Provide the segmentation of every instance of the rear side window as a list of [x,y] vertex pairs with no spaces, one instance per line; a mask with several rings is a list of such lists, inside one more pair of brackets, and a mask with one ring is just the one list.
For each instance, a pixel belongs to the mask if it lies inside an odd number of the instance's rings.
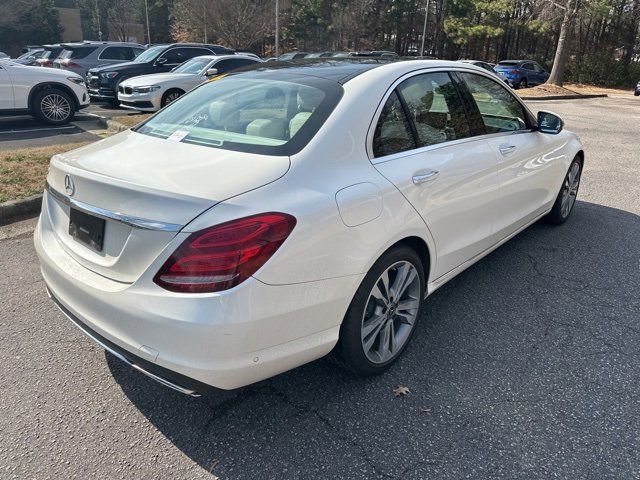
[[97,47],[77,47],[79,48],[66,49],[61,53],[59,58],[64,59],[82,59],[86,57],[97,49]]
[[469,73],[459,73],[472,96],[482,118],[486,133],[508,132],[528,129],[527,115],[524,108],[514,96],[496,81],[483,76]]
[[470,131],[460,97],[451,79],[446,72],[416,75],[401,83],[397,89],[404,100],[411,120],[415,126],[419,147],[433,145],[444,142],[469,137]]
[[394,90],[390,96],[384,106],[375,129],[373,141],[373,153],[375,157],[380,157],[412,149],[416,147],[410,125],[398,96]]
[[202,48],[172,48],[160,57],[167,59],[166,64],[169,65],[175,65],[183,63],[185,61],[197,56],[210,55],[212,54],[211,50]]
[[121,60],[125,61],[133,59],[134,55],[132,49],[129,47],[106,47],[100,55],[100,59]]

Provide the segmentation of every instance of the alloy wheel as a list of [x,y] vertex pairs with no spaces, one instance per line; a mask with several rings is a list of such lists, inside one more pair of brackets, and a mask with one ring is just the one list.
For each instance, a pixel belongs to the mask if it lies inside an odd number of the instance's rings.
[[177,92],[172,92],[165,97],[165,100],[164,104],[165,106],[171,103],[177,99],[181,96],[181,94]]
[[561,211],[562,218],[565,218],[569,215],[575,203],[580,181],[581,173],[579,162],[574,162],[571,167],[565,178],[562,190]]
[[68,118],[71,112],[71,106],[67,98],[57,93],[50,93],[43,97],[41,101],[41,110],[44,117],[50,121],[59,122]]
[[392,265],[385,270],[376,282],[371,292],[363,314],[361,326],[361,342],[366,358],[374,364],[381,364],[389,361],[399,354],[409,338],[416,321],[420,303],[420,294],[421,290],[420,277],[414,265],[407,261],[401,261]]

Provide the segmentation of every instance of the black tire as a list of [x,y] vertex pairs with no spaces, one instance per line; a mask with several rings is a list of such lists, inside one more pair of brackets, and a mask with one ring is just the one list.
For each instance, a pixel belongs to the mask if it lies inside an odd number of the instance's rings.
[[[576,201],[579,188],[583,165],[581,160],[577,155],[572,162],[565,176],[561,187],[553,207],[549,214],[544,218],[549,224],[560,225],[566,222],[570,216]],[[569,180],[572,170],[576,164],[578,165],[577,182],[573,196],[574,198],[568,210],[563,209],[563,199],[566,195],[567,189],[569,186]]]
[[634,96],[640,96],[640,91],[635,91],[634,94]]
[[[377,260],[363,280],[354,297],[348,309],[340,329],[340,338],[333,353],[334,359],[360,377],[368,377],[383,373],[400,357],[404,349],[409,343],[414,332],[422,311],[425,286],[425,275],[422,261],[416,252],[408,246],[401,245],[388,250]],[[419,282],[419,293],[417,313],[411,329],[405,341],[389,360],[382,363],[375,363],[367,358],[361,336],[366,309],[372,297],[372,291],[382,274],[398,262],[408,262],[417,270]]]
[[185,93],[185,92],[179,89],[168,89],[163,95],[161,101],[161,107],[163,108],[170,103],[174,101]]
[[518,88],[528,88],[529,86],[528,81],[525,77],[524,79],[522,79],[520,83]]
[[32,101],[32,109],[33,113],[38,120],[53,125],[62,125],[70,122],[75,114],[76,108],[76,104],[73,98],[63,90],[55,88],[47,88],[36,93]]

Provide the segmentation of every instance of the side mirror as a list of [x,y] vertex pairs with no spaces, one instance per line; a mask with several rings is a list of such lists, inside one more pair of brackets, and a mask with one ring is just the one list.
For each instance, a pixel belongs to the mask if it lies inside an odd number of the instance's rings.
[[158,65],[161,65],[167,62],[167,58],[163,57],[159,58],[158,58],[155,63]]
[[564,126],[563,120],[557,115],[551,112],[544,111],[540,111],[537,115],[537,130],[542,133],[549,134],[559,134],[562,130]]
[[207,68],[205,75],[209,77],[209,76],[213,76],[218,74],[218,69],[214,68],[209,68],[208,70]]

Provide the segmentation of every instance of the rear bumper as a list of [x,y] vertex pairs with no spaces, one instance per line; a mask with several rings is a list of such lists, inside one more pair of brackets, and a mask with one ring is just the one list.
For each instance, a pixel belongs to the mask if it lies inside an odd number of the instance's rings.
[[78,318],[71,313],[55,296],[47,286],[47,293],[63,314],[84,333],[98,344],[117,358],[161,384],[187,395],[196,397],[200,396],[200,392],[204,393],[212,388],[212,387],[161,367],[143,359],[124,350],[100,335],[85,324]]
[[[214,294],[177,294],[163,290],[151,281],[152,274],[145,274],[133,284],[112,281],[81,266],[62,248],[51,227],[44,208],[34,236],[34,241],[44,280],[57,304],[72,321],[96,341],[134,367],[169,383],[172,388],[185,390],[189,394],[200,393],[206,388],[235,389],[275,375],[321,357],[328,353],[337,342],[340,324],[362,275],[291,285],[271,286],[252,278],[231,290]],[[154,263],[148,270],[155,271],[160,267]]]

